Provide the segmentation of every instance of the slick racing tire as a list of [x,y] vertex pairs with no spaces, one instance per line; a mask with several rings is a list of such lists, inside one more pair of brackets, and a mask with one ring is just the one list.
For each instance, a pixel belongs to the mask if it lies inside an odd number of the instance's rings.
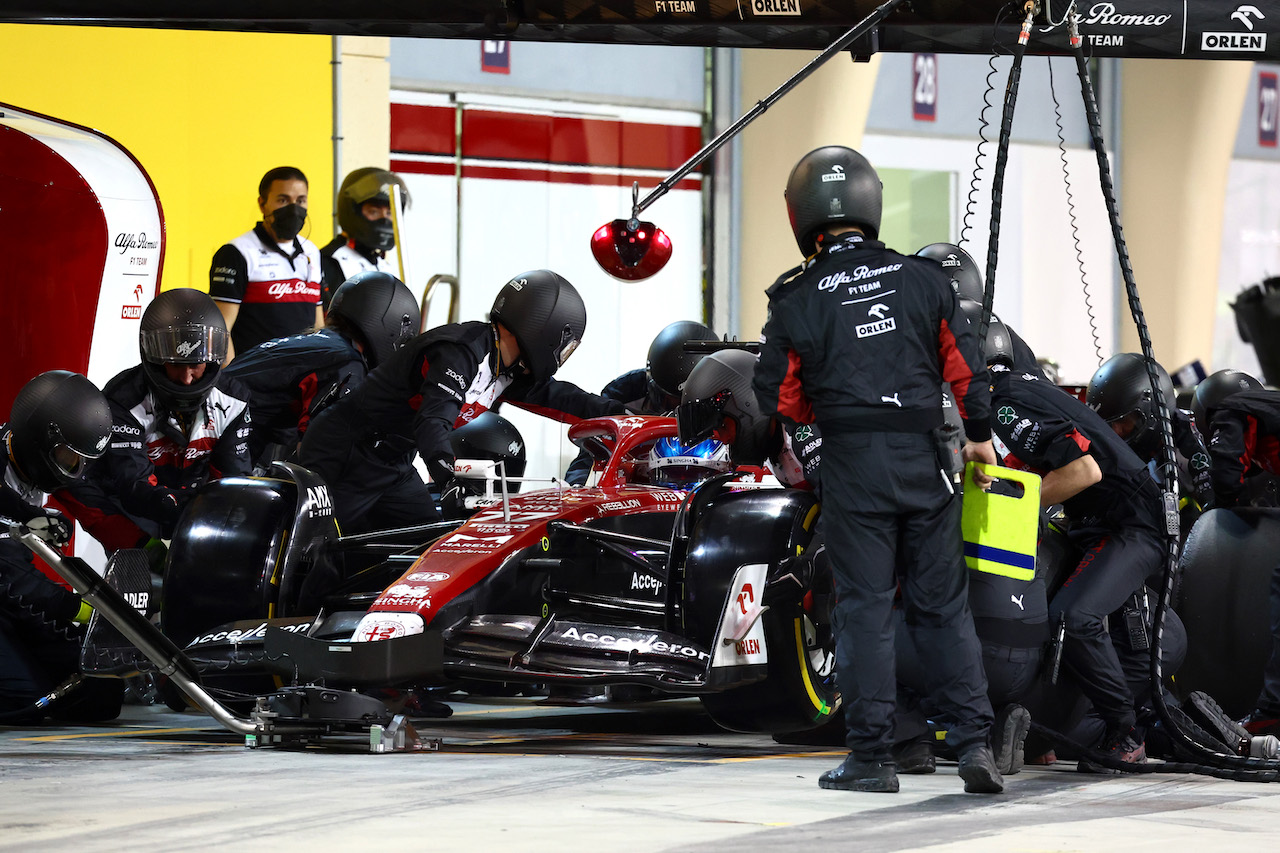
[[1175,691],[1182,697],[1198,690],[1208,693],[1235,719],[1251,712],[1262,686],[1262,672],[1272,648],[1268,613],[1270,580],[1280,558],[1280,510],[1267,508],[1212,509],[1200,517],[1188,536],[1181,559],[1181,591],[1178,613],[1186,627],[1188,651],[1186,660],[1175,679]]

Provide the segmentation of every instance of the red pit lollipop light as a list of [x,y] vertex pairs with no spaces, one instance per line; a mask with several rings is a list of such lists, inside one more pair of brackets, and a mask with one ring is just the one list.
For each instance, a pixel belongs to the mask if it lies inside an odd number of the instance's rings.
[[672,256],[672,244],[670,238],[651,222],[619,218],[600,227],[591,237],[591,251],[597,262],[609,275],[624,281],[633,281],[648,278],[661,270]]

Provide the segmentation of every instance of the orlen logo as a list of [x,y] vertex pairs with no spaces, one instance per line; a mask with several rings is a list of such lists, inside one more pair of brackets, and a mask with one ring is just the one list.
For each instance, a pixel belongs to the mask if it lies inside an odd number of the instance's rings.
[[126,320],[139,319],[141,318],[143,309],[141,305],[124,305],[122,307],[121,318]]
[[511,280],[508,284],[513,290],[520,291],[527,283],[526,279],[521,278]]
[[751,8],[754,15],[761,16],[773,16],[778,15],[797,16],[801,15],[800,0],[751,0]]
[[844,168],[837,164],[832,166],[831,172],[821,175],[821,181],[825,183],[830,182],[845,181],[846,177],[844,173]]

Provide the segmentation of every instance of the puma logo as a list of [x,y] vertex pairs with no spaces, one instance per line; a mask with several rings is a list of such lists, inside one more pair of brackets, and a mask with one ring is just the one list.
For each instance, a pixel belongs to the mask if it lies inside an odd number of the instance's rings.
[[1026,595],[1013,596],[1011,593],[1010,598],[1011,602],[1016,604],[1019,608],[1021,610],[1025,612],[1025,609],[1023,603],[1023,599]]
[[895,392],[892,396],[886,396],[882,395],[881,400],[886,403],[891,403],[900,408],[903,406],[898,398],[899,392]]

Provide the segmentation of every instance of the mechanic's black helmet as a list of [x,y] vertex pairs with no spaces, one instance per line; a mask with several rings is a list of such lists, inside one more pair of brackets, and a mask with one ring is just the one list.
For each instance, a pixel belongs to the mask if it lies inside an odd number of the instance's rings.
[[1192,401],[1192,409],[1197,427],[1208,439],[1208,427],[1214,413],[1226,398],[1241,391],[1264,390],[1264,386],[1256,379],[1243,371],[1231,369],[1224,369],[1209,375],[1196,386]]
[[391,205],[391,186],[399,186],[402,200],[402,210],[408,208],[410,201],[408,191],[401,177],[389,171],[372,167],[365,167],[355,170],[346,176],[339,190],[336,203],[339,226],[345,234],[356,242],[373,249],[384,251],[394,248],[395,242],[393,222],[388,218],[372,221],[366,218],[361,211],[361,206],[366,202],[373,201]]
[[[492,411],[485,411],[467,423],[453,430],[450,436],[452,449],[456,459],[484,459],[504,462],[506,477],[523,477],[526,465],[526,458],[524,441],[517,428],[506,419]],[[483,492],[483,484],[476,481],[463,480],[468,489],[477,493]],[[521,484],[513,481],[509,486],[509,492],[517,492]]]
[[[1157,407],[1152,395],[1144,357],[1138,353],[1117,353],[1102,364],[1094,374],[1087,387],[1085,402],[1108,423],[1118,421],[1135,412],[1138,416],[1136,424],[1126,440],[1131,445],[1139,444],[1147,432],[1158,424]],[[1176,396],[1171,378],[1158,362],[1155,366],[1165,404],[1171,414],[1176,407]]]
[[[1012,340],[1008,327],[993,312],[990,316],[984,348],[984,358],[987,365],[1001,364],[1006,367],[1012,367],[1014,361]],[[968,319],[976,335],[980,327],[982,308],[981,303],[964,298],[959,300],[962,311]]]
[[798,245],[805,256],[813,255],[817,248],[815,240],[825,225],[858,225],[872,240],[878,236],[882,210],[882,184],[875,169],[860,153],[844,146],[826,146],[812,151],[801,158],[791,172],[786,186],[785,195],[791,226]]
[[582,298],[572,284],[561,276],[549,270],[535,270],[518,275],[504,285],[497,295],[490,312],[490,319],[501,324],[514,335],[519,346],[521,360],[536,382],[542,382],[550,378],[579,345],[585,331],[586,311]]
[[649,381],[663,394],[679,398],[683,384],[694,367],[706,354],[686,352],[682,347],[686,341],[718,340],[716,334],[704,324],[694,321],[677,321],[666,326],[653,340],[648,351],[646,366]]
[[983,276],[976,263],[966,251],[957,245],[949,243],[933,243],[922,248],[914,254],[938,262],[951,279],[952,288],[960,297],[981,303],[984,295]]
[[87,461],[101,457],[110,441],[112,420],[108,404],[101,391],[83,375],[63,370],[41,373],[23,386],[14,401],[9,422],[9,452],[21,478],[41,491],[51,493],[79,478]]
[[745,350],[732,349],[719,351],[706,356],[694,367],[684,385],[677,413],[677,428],[680,442],[685,445],[692,445],[714,436],[729,444],[734,463],[741,465],[761,465],[766,459],[770,417],[762,413],[751,383],[759,357]]
[[[228,347],[228,333],[224,318],[211,297],[206,293],[189,288],[178,288],[160,293],[144,311],[140,326],[140,349],[145,377],[153,392],[172,412],[190,412],[201,404],[215,384]],[[165,364],[201,364],[208,364],[201,378],[188,386],[169,380],[164,369]]]
[[336,290],[330,303],[327,318],[340,318],[340,327],[344,325],[356,332],[364,346],[364,354],[370,369],[374,368],[416,335],[420,324],[420,309],[410,290],[394,276],[381,271],[364,271],[351,277]]

